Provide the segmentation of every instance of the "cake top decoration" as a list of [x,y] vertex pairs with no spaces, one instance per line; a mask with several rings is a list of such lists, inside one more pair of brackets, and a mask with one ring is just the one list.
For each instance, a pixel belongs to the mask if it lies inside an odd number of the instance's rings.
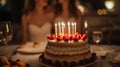
[[56,41],[60,41],[73,42],[78,42],[85,41],[87,37],[87,35],[85,34],[80,34],[77,32],[76,31],[76,25],[77,25],[75,21],[70,22],[72,21],[70,21],[66,22],[60,21],[62,22],[57,22],[54,24],[55,30],[55,34],[53,34],[47,37],[49,41],[56,42]]
[[76,41],[74,42],[79,41],[85,41],[87,37],[87,35],[85,34],[81,34],[75,33],[77,34],[70,34],[72,35],[67,34],[61,35],[58,34],[58,35],[53,34],[47,37],[49,40],[60,41],[67,41],[65,42],[70,41]]

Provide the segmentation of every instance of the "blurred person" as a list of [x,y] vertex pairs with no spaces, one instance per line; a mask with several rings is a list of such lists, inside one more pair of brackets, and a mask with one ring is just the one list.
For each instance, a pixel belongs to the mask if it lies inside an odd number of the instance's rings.
[[53,10],[49,7],[45,9],[46,6],[48,6],[47,4],[47,0],[25,0],[25,2],[22,18],[23,33],[23,43],[28,42],[26,41],[36,42],[40,43],[45,41],[46,43],[47,39],[47,36],[51,34],[52,20],[54,15]]
[[76,0],[56,0],[56,4],[55,9],[56,18],[55,21],[59,21],[56,19],[61,18],[66,22],[71,21],[71,20],[76,22],[77,26],[77,32],[81,33],[82,31],[82,27],[81,29],[82,25],[82,16],[80,11],[77,7],[76,4]]

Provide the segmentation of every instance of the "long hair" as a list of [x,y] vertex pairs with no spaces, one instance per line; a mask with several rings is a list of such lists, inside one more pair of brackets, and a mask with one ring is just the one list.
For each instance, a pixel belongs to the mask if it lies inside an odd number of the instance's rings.
[[76,5],[76,0],[69,0],[69,5],[68,3],[69,8],[69,12],[70,12],[72,16],[78,17],[77,10],[78,12],[78,9]]
[[58,0],[56,0],[56,3],[54,9],[55,7],[55,14],[58,15],[62,13],[62,6],[59,2],[58,4]]
[[26,14],[33,10],[34,10],[35,6],[35,0],[25,0],[24,3],[23,13]]
[[[71,16],[78,17],[77,10],[78,12],[78,8],[76,6],[76,0],[69,0],[68,2],[69,2],[68,4],[68,8]],[[58,4],[58,0],[56,1],[55,10],[55,14],[59,15],[60,14],[62,13],[62,6],[59,2]]]

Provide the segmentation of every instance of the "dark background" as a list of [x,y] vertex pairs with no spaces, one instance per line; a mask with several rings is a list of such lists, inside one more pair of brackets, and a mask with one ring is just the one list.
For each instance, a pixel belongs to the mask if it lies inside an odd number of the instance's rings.
[[5,20],[9,20],[13,22],[17,22],[20,21],[21,16],[24,2],[24,0],[7,0],[7,2],[5,6],[1,6],[0,4],[0,19],[1,21]]
[[[0,20],[9,20],[19,22],[21,21],[20,17],[21,19],[22,10],[24,5],[24,1],[26,0],[7,0],[7,2],[5,6],[2,6],[0,3]],[[106,9],[105,4],[104,6],[104,2],[107,0],[79,0],[80,3],[88,9],[89,9],[89,13],[91,11],[97,11],[99,9]],[[115,8],[114,12],[111,13],[113,13],[120,14],[119,10],[120,12],[120,10],[118,6],[120,5],[120,1],[118,0],[114,0],[116,5],[115,4]],[[53,5],[55,0],[48,0],[48,3],[50,6]]]

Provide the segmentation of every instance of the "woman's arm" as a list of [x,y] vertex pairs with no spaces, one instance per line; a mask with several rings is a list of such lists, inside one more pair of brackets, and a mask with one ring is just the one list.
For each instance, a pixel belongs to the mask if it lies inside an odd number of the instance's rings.
[[22,17],[22,22],[23,34],[23,42],[24,44],[27,40],[28,42],[28,32],[27,28],[28,24],[27,26],[28,22],[27,24],[28,20],[27,22],[27,17],[28,16],[24,15]]

